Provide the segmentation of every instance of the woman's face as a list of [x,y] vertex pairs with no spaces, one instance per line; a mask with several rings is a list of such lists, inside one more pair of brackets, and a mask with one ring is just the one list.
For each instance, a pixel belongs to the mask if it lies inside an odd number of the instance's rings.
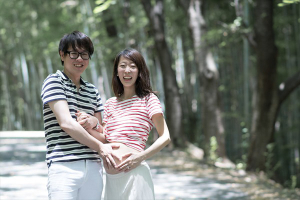
[[135,83],[138,77],[138,68],[134,62],[129,59],[126,58],[122,56],[121,55],[120,60],[118,65],[117,74],[120,80],[123,85],[124,89],[127,88],[131,88],[135,89]]

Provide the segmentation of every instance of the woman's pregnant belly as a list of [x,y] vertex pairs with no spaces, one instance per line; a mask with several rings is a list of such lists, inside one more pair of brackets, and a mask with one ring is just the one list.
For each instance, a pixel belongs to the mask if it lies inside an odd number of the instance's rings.
[[[138,153],[140,152],[127,146],[121,143],[109,143],[112,144],[116,144],[121,146],[117,149],[113,149],[114,154],[120,157],[121,159],[122,157],[122,156],[128,153]],[[104,166],[106,171],[106,173],[111,174],[116,174],[120,173],[120,171],[115,169],[116,168],[112,168],[114,167],[108,169],[104,164]],[[116,158],[114,158],[115,161],[117,165],[121,163],[122,162],[127,159],[127,157],[121,160],[121,161]]]

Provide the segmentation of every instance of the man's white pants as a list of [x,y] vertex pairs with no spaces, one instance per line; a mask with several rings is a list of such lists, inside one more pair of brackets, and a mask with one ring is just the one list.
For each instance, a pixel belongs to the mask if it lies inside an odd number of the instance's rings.
[[49,199],[54,200],[63,200],[67,199],[78,200],[100,200],[103,188],[103,173],[102,168],[101,161],[79,160],[81,161],[63,162],[53,162],[48,169],[48,195]]

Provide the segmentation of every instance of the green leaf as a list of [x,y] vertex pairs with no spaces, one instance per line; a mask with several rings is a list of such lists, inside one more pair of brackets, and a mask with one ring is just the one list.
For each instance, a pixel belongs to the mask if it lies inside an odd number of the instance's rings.
[[113,0],[110,0],[103,2],[103,0],[100,0],[95,3],[101,2],[98,4],[102,4],[98,6],[93,10],[94,14],[100,13],[109,8],[110,4],[114,3],[111,1]]
[[282,7],[287,5],[288,4],[280,3],[279,2],[278,7]]
[[291,3],[295,3],[295,1],[293,0],[283,0],[283,3],[287,3],[287,4]]
[[98,5],[104,3],[106,1],[104,0],[97,0],[95,3]]

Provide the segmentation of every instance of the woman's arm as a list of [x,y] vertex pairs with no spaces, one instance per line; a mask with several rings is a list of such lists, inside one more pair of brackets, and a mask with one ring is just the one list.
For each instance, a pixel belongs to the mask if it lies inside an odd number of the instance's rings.
[[130,170],[138,166],[141,162],[151,157],[161,150],[162,149],[168,144],[169,144],[171,140],[168,128],[164,118],[162,114],[156,114],[152,116],[152,121],[153,121],[157,131],[159,135],[159,138],[148,148],[144,151],[137,154],[131,153],[126,154],[122,157],[128,157],[124,162],[120,163],[117,167],[120,171],[130,171],[126,168],[130,166]]
[[157,131],[159,135],[159,138],[148,148],[145,151],[141,152],[143,160],[145,160],[153,156],[167,145],[169,144],[171,140],[168,128],[164,118],[162,114],[155,114],[154,116],[153,114],[152,121],[153,121]]
[[90,129],[88,130],[87,130],[89,134],[93,136],[95,138],[103,143],[108,143],[106,140],[105,136],[104,135],[104,134],[99,132],[94,129]]
[[95,113],[95,115],[93,116],[81,111],[77,111],[77,113],[76,114],[78,123],[91,135],[95,138],[103,143],[107,143],[107,142],[103,133],[103,127],[101,124],[102,120],[101,113],[99,112]]
[[100,112],[95,113],[94,116],[88,114],[82,111],[80,111],[78,110],[75,114],[77,118],[78,123],[85,129],[87,130],[90,129],[94,129],[98,131],[99,132],[103,132],[102,126],[101,125],[102,121],[102,117]]

